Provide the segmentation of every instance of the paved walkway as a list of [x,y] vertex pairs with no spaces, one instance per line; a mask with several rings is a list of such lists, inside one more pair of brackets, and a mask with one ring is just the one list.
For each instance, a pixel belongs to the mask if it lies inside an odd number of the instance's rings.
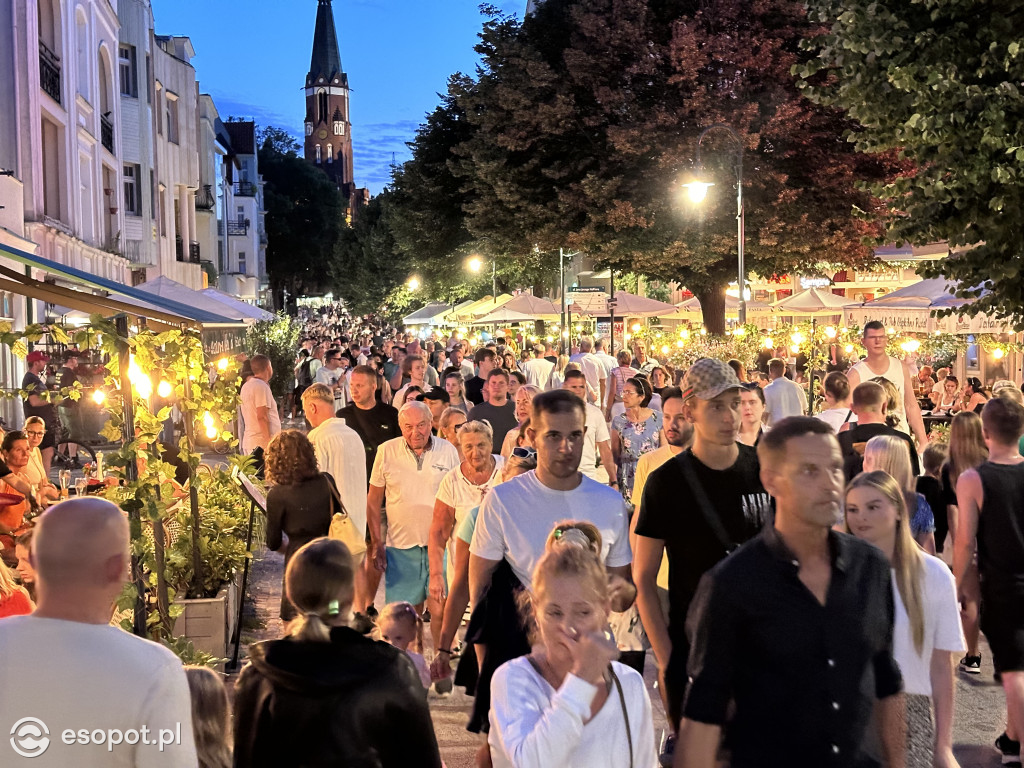
[[[1002,764],[991,744],[1003,729],[1005,716],[1002,690],[993,683],[991,660],[987,646],[982,645],[983,661],[981,676],[958,673],[956,682],[955,753],[962,768],[994,768]],[[265,552],[257,555],[252,568],[242,641],[244,647],[259,640],[279,638],[284,634],[279,616],[283,569],[283,557],[273,552]],[[431,691],[428,696],[441,752],[447,768],[472,768],[474,755],[479,743],[474,735],[464,730],[472,701],[457,688],[451,696],[441,697]],[[660,739],[665,723],[664,714],[654,682],[653,662],[648,662],[646,677],[655,715],[655,735]],[[383,594],[379,593],[377,606],[383,605]],[[425,632],[425,641],[430,644],[430,632]]]

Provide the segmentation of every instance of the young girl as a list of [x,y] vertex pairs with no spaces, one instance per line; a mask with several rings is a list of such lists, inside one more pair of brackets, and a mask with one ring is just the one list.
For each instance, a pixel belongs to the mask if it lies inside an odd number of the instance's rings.
[[560,523],[548,540],[548,548],[534,571],[531,601],[537,639],[530,655],[512,660],[498,667],[492,679],[489,742],[494,768],[523,768],[527,766],[554,766],[580,768],[600,765],[645,767],[657,765],[650,703],[641,674],[613,660],[619,655],[607,626],[610,610],[608,577],[596,553],[593,526]]
[[204,667],[186,666],[185,671],[191,695],[193,732],[198,760],[198,768],[232,768],[231,738],[231,725],[227,691],[220,677],[213,670]]
[[929,554],[935,554],[935,523],[933,511],[924,496],[916,492],[916,479],[913,474],[909,450],[905,440],[891,435],[879,435],[868,440],[865,448],[863,470],[867,471],[880,470],[886,472],[897,481],[906,496],[906,503],[911,512],[910,526],[912,534],[917,543]]
[[[904,493],[895,480],[883,471],[862,472],[850,484],[846,491],[845,518],[847,531],[877,546],[890,561],[893,573],[895,612],[893,653],[904,677],[907,729],[906,767],[911,768],[930,768],[934,765],[953,766],[957,764],[952,753],[953,685],[953,656],[966,648],[960,624],[955,584],[948,567],[939,559],[922,552],[916,545],[911,535]],[[932,705],[935,712],[934,726],[931,714]]]
[[377,624],[377,633],[380,639],[405,652],[413,662],[425,688],[429,688],[431,684],[430,671],[422,654],[423,648],[423,621],[412,604],[407,602],[394,602],[385,606],[380,613]]

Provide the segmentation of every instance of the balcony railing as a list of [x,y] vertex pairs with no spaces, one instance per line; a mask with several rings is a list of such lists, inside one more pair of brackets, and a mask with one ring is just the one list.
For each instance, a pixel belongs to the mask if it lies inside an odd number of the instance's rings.
[[[250,222],[246,220],[241,221],[237,220],[227,220],[227,236],[247,236]],[[225,227],[223,221],[218,221],[218,235],[223,236]]]
[[234,194],[240,196],[246,196],[251,197],[256,196],[257,190],[257,186],[255,183],[248,181],[239,181],[234,184]]
[[105,148],[112,154],[114,153],[114,130],[112,122],[104,115],[100,117],[101,135],[101,145]]
[[189,246],[189,262],[195,264],[199,264],[201,260],[200,251],[200,243],[196,241],[190,241]]
[[178,262],[184,262],[183,245],[183,239],[179,236],[175,236],[175,257]]
[[215,196],[212,190],[212,185],[203,185],[201,189],[197,191],[195,206],[197,210],[210,210],[214,209],[216,201]]
[[156,264],[151,248],[143,247],[149,245],[140,240],[127,240],[121,242],[121,253],[132,265],[149,266],[153,266]]
[[41,88],[59,104],[61,103],[61,73],[60,58],[53,53],[44,43],[40,41],[39,58]]

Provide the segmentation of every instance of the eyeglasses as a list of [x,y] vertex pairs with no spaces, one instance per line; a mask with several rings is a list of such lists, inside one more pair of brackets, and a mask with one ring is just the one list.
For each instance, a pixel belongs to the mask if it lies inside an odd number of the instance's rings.
[[38,436],[43,436],[45,435],[45,431],[28,430],[24,430],[27,435]]
[[533,447],[517,446],[512,449],[511,455],[523,459],[531,459],[536,458],[537,452]]
[[464,421],[453,426],[453,430],[457,433],[461,428],[465,426],[468,422]]

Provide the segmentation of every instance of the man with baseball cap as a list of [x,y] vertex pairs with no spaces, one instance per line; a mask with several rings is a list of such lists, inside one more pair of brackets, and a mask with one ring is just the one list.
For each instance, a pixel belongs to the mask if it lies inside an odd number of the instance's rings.
[[49,474],[56,441],[57,412],[55,406],[46,398],[47,386],[41,375],[46,367],[49,357],[46,353],[38,350],[29,353],[26,358],[27,369],[21,385],[24,417],[39,416],[44,420],[46,432],[39,447],[45,473]]
[[[740,421],[740,382],[731,367],[723,361],[703,357],[689,369],[683,385],[684,414],[694,430],[692,447],[653,471],[647,479],[635,531],[637,535],[633,569],[638,591],[638,605],[643,624],[651,641],[669,703],[669,717],[674,728],[679,724],[686,687],[689,645],[685,631],[687,611],[703,575],[739,545],[756,536],[770,517],[770,499],[759,478],[760,469],[756,450],[735,440]],[[665,551],[669,561],[669,593],[667,618],[657,590],[657,574]]]

